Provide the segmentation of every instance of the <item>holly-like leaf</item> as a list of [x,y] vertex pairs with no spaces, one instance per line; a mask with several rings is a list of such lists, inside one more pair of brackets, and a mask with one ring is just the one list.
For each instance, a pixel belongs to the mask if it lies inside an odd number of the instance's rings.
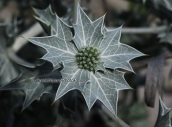
[[[63,82],[62,81],[58,89],[55,99],[56,100],[58,99],[68,92],[72,90],[78,89],[77,90],[83,91],[85,84],[88,82],[89,78],[89,71],[87,70],[82,69],[78,69],[78,66],[76,62],[67,62],[69,63],[65,63],[64,69],[61,72],[63,78],[67,80]],[[72,79],[71,80],[71,81],[68,80]]]
[[163,102],[161,98],[160,97],[159,104],[159,110],[158,117],[156,122],[155,127],[171,127],[171,120],[170,113],[171,109],[167,108]]
[[57,25],[56,35],[51,36],[47,37],[43,37],[37,38],[39,37],[28,38],[27,40],[41,47],[42,47],[47,50],[47,54],[46,54],[41,58],[43,59],[51,62],[56,69],[60,67],[59,63],[64,62],[71,61],[75,61],[75,53],[77,52],[75,46],[74,48],[74,44],[71,42],[70,42],[72,39],[72,33],[70,29],[71,27],[64,23],[60,18],[56,17],[56,21],[55,21]]
[[[122,68],[128,70],[133,71],[128,61],[136,57],[144,55],[135,49],[128,46],[120,43],[119,41],[121,34],[121,27],[112,31],[108,31],[104,26],[104,15],[93,23],[78,4],[77,13],[77,22],[74,26],[74,37],[72,36],[71,27],[69,26],[58,17],[56,19],[57,30],[56,31],[56,35],[38,38],[38,37],[27,39],[32,43],[42,47],[47,50],[47,53],[42,59],[50,61],[56,70],[61,63],[63,66],[61,73],[64,80],[60,85],[56,94],[55,101],[61,97],[68,92],[76,89],[82,92],[82,93],[90,110],[97,99],[101,101],[116,117],[117,115],[117,111],[118,91],[125,89],[131,89],[127,83],[124,78],[124,73],[114,69],[118,68]],[[107,67],[113,70],[113,71],[106,70]]]
[[15,68],[13,64],[7,56],[6,53],[6,52],[0,45],[0,86],[3,86],[10,82],[10,81],[18,76],[18,72],[16,68]]
[[[12,81],[8,84],[1,88],[0,89],[1,90],[10,90],[19,89],[23,90],[26,94],[26,97],[23,106],[22,110],[23,110],[27,107],[35,100],[39,100],[41,96],[45,93],[56,94],[57,89],[59,85],[58,79],[62,78],[58,70],[55,71],[51,73],[50,70],[53,70],[49,68],[48,70],[45,70],[45,72],[40,75],[38,74],[43,70],[38,69],[34,71],[26,70],[26,68],[24,72],[22,72],[22,73],[19,77]],[[46,66],[50,66],[47,64],[43,65]],[[53,81],[54,79],[54,82],[50,82],[51,80]],[[57,80],[55,83],[55,79]],[[45,67],[43,68],[45,69]],[[44,79],[44,83],[43,81]],[[48,72],[50,73],[47,73]]]
[[0,39],[1,37],[0,44],[0,87],[4,86],[5,85],[11,81],[13,79],[17,77],[19,73],[18,71],[11,60],[10,60],[8,56],[7,45],[6,47],[8,40],[8,39],[5,35],[6,25],[2,25],[1,27],[0,25]]
[[96,74],[92,73],[89,72],[89,71],[78,69],[77,64],[73,63],[69,63],[65,64],[65,69],[64,69],[61,71],[62,75],[62,77],[65,77],[65,79],[70,79],[73,81],[65,81],[61,83],[58,89],[55,100],[59,99],[61,97],[69,91],[71,90],[75,90],[76,89],[81,91],[87,103],[87,105],[89,109],[89,111],[97,99],[101,101],[114,115],[117,115],[117,110],[118,92],[119,90],[128,89],[132,88],[127,84],[127,83],[124,78],[124,73],[119,71],[114,71],[112,72],[108,71],[104,74],[100,72],[96,72]]
[[145,55],[144,54],[129,46],[124,44],[120,43],[121,31],[122,27],[120,27],[118,28],[110,31],[105,28],[104,32],[105,36],[100,45],[101,55],[101,61],[104,62],[104,66],[107,68],[118,69],[116,68],[121,68],[126,70],[133,71],[133,70],[130,64],[129,63],[130,60],[137,57],[141,56]]
[[48,6],[45,10],[41,10],[34,8],[33,9],[35,12],[39,17],[35,16],[35,17],[40,23],[46,31],[47,33],[48,31],[48,34],[52,35],[56,34],[56,29],[57,31],[56,26],[56,24],[55,19],[56,21],[56,16],[52,11],[52,10],[51,6]]
[[97,99],[101,101],[111,112],[117,116],[117,110],[118,92],[119,90],[130,89],[132,89],[131,88],[125,80],[124,77],[124,73],[119,71],[114,70],[113,72],[106,70],[108,71],[104,74],[100,72],[96,72],[94,75],[94,73],[90,73],[90,80],[84,87],[83,94],[86,101],[89,109],[91,109],[91,108]]
[[[56,14],[52,11],[52,7],[49,5],[46,9],[42,10],[41,10],[34,8],[33,9],[38,16],[39,17],[35,16],[36,20],[37,19],[44,29],[48,34],[49,35],[54,35],[56,34],[58,29],[55,27],[57,27],[56,25],[56,21],[55,23],[56,19]],[[64,18],[62,16],[61,20],[67,23],[69,19],[68,17]]]
[[74,39],[73,39],[78,49],[82,49],[84,47],[91,46],[89,45],[96,47],[98,47],[103,37],[102,31],[104,20],[104,16],[93,22],[92,22],[82,9],[78,4],[77,13],[77,23],[75,24],[74,25],[75,34]]

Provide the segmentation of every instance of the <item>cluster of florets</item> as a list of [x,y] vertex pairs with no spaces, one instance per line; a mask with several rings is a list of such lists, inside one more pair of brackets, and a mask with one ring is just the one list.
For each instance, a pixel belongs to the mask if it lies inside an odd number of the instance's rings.
[[84,48],[78,52],[77,56],[76,54],[77,64],[78,62],[78,67],[81,69],[85,69],[90,71],[94,71],[96,66],[98,65],[100,59],[99,54],[100,56],[100,53],[97,48],[91,47],[88,47]]

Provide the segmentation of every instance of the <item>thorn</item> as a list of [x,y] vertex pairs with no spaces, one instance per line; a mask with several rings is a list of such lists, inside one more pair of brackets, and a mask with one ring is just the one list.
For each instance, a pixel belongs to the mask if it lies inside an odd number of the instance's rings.
[[123,27],[125,23],[125,22],[120,26]]
[[137,73],[133,71],[134,74],[137,75],[139,75]]
[[88,115],[90,115],[90,110],[88,110]]
[[120,125],[119,121],[116,115],[115,117],[116,119],[118,124]]
[[131,87],[131,89],[135,91],[135,89]]
[[170,113],[172,111],[172,107],[169,111]]
[[53,105],[55,102],[55,101],[51,104],[52,107]]
[[84,96],[86,94],[82,91],[81,91]]
[[40,99],[38,99],[38,104],[40,101]]
[[53,68],[52,72],[54,72],[56,70]]
[[20,114],[20,116],[23,111],[23,109],[22,109],[19,114]]
[[54,12],[57,18],[59,16],[57,14],[54,10]]
[[48,7],[50,8],[51,7],[51,3],[50,2]]
[[42,58],[37,58],[38,60],[42,60],[47,61]]
[[144,54],[144,56],[151,56],[148,54]]
[[27,40],[25,37],[21,36],[19,37],[23,37],[22,38]]
[[109,12],[107,12],[103,15],[106,16],[106,14]]

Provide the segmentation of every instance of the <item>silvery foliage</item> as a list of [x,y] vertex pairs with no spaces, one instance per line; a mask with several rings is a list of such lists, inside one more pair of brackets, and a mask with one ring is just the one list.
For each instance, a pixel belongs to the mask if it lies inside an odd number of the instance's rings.
[[[38,10],[40,9],[33,8],[34,12],[38,15],[36,16],[34,16],[39,22],[47,33],[50,35],[52,35],[56,34],[57,30],[56,25],[55,19],[56,21],[56,15],[57,14],[53,13],[51,6],[47,7],[47,8],[43,10]],[[61,19],[65,22],[67,22],[69,18],[69,16],[68,16],[65,18],[62,17]]]
[[[9,24],[1,23],[0,26],[0,40],[1,38],[0,43],[0,87],[4,86],[5,85],[10,82],[10,81],[18,76],[18,74],[19,74],[12,61],[10,60],[7,48],[8,48],[7,45],[9,40],[13,34],[11,35],[8,31],[8,29],[12,26],[7,25]],[[10,31],[10,32],[14,32],[15,33],[14,31]]]
[[171,127],[171,120],[170,113],[171,109],[167,108],[163,102],[161,98],[160,97],[159,104],[159,110],[158,117],[156,122],[155,127]]
[[[55,100],[57,100],[69,91],[77,89],[77,90],[81,91],[86,101],[88,107],[90,110],[96,100],[100,100],[116,117],[117,115],[117,111],[118,91],[131,88],[127,83],[124,78],[124,73],[115,69],[120,68],[134,72],[129,62],[132,59],[143,55],[142,53],[131,47],[127,45],[120,43],[121,32],[122,26],[114,30],[110,31],[104,27],[104,16],[101,17],[94,22],[93,23],[78,4],[77,11],[77,23],[73,25],[74,31],[74,38],[71,29],[73,28],[66,24],[62,19],[58,17],[50,19],[51,18],[47,16],[44,22],[53,20],[52,24],[53,30],[56,32],[54,35],[45,37],[31,37],[26,39],[29,41],[45,49],[48,52],[41,58],[51,62],[55,69],[59,68],[61,63],[64,66],[61,72],[63,79],[72,79],[83,80],[76,82],[61,82],[56,94]],[[100,64],[95,68],[96,72],[90,72],[90,71],[78,68],[76,61],[76,55],[78,51],[88,46],[96,47],[101,52],[100,57]],[[111,68],[114,71],[110,71],[105,68]],[[54,25],[56,22],[56,28]]]
[[[24,91],[26,95],[25,101],[24,101],[22,109],[23,110],[27,107],[35,100],[40,100],[40,97],[45,93],[51,94],[55,95],[59,84],[58,79],[60,79],[61,78],[60,73],[58,70],[51,72],[52,70],[50,66],[49,68],[49,63],[47,63],[40,67],[37,67],[37,69],[33,71],[34,70],[26,70],[25,68],[21,68],[19,69],[23,72],[18,77],[10,82],[4,86],[0,88],[0,90],[10,90],[19,89]],[[41,68],[41,67],[45,69],[43,71]],[[58,80],[55,82],[52,81],[56,81],[54,79]],[[49,83],[48,81],[49,79]]]

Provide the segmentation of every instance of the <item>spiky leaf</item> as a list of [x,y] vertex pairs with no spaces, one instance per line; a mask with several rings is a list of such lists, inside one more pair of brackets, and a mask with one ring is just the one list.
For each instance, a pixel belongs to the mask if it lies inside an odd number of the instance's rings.
[[94,75],[94,73],[90,73],[89,77],[90,81],[85,85],[83,92],[84,97],[87,103],[89,109],[91,109],[91,108],[97,99],[101,101],[111,112],[117,116],[117,110],[118,92],[119,90],[130,89],[129,85],[127,83],[124,78],[124,73],[119,71],[115,71],[115,69],[113,72],[106,70],[108,71],[104,74],[100,72],[96,72]]
[[9,39],[10,38],[4,37],[6,36],[5,31],[6,29],[6,25],[0,25],[0,39],[1,37],[0,44],[0,87],[5,85],[11,81],[13,79],[17,77],[19,73],[18,72],[12,61],[9,58],[9,57],[7,49],[7,43]]
[[[38,69],[34,71],[26,70],[17,78],[11,82],[0,89],[1,90],[10,90],[19,89],[23,90],[26,94],[26,95],[22,110],[23,110],[27,107],[35,100],[39,100],[41,96],[45,93],[47,93],[54,94],[55,96],[59,83],[60,82],[51,82],[48,80],[53,79],[51,80],[57,79],[57,80],[61,78],[59,71],[57,70],[52,73],[49,71],[53,69],[51,69],[45,70],[46,74],[42,73],[39,75],[40,72],[38,71],[43,71]],[[43,66],[50,66],[47,64]],[[43,68],[45,69],[45,67]],[[47,73],[48,71],[49,73]],[[42,82],[41,80],[42,78]]]
[[[52,7],[49,5],[46,9],[42,10],[41,10],[34,8],[33,9],[38,16],[39,17],[35,16],[36,20],[37,19],[44,29],[48,34],[49,35],[55,35],[57,32],[56,24],[55,19],[56,21],[56,16],[55,12],[52,11]],[[62,16],[61,20],[65,21],[63,22],[68,22],[69,18],[70,17],[64,18]]]
[[91,46],[98,47],[103,37],[102,31],[104,20],[104,16],[93,22],[92,22],[79,5],[77,11],[77,22],[78,23],[74,24],[74,28],[75,32],[74,41],[78,49],[82,49],[84,47]]
[[38,16],[39,17],[35,16],[35,17],[40,23],[49,35],[53,35],[56,34],[56,29],[57,31],[56,26],[56,24],[55,19],[56,21],[56,16],[52,11],[52,10],[51,6],[48,6],[45,10],[41,10],[34,8],[33,9]]
[[170,113],[171,109],[167,108],[163,102],[161,98],[160,97],[159,104],[159,110],[158,117],[156,122],[155,127],[171,127],[171,120]]
[[45,49],[47,50],[47,54],[46,54],[41,58],[48,61],[49,61],[53,64],[54,68],[58,68],[60,67],[59,63],[64,62],[70,61],[74,61],[75,59],[76,48],[75,48],[73,43],[69,41],[73,40],[72,39],[72,33],[69,26],[62,21],[62,20],[57,17],[55,23],[56,21],[57,26],[56,35],[51,36],[47,37],[39,37],[41,38],[36,37],[28,38],[28,41],[32,42],[32,43],[44,48]]
[[[74,33],[75,35],[72,43],[72,36],[71,27],[64,23],[60,18],[56,18],[57,31],[56,35],[46,37],[38,38],[28,38],[29,41],[37,45],[42,47],[47,50],[47,54],[42,58],[49,61],[57,68],[61,62],[63,66],[61,73],[64,80],[60,85],[56,94],[55,101],[61,97],[68,92],[75,89],[81,91],[87,103],[89,110],[91,108],[97,99],[101,100],[104,105],[115,115],[117,115],[117,111],[118,91],[125,89],[131,89],[130,88],[124,78],[124,73],[113,69],[122,68],[128,70],[133,71],[128,61],[139,56],[144,55],[135,49],[123,44],[119,43],[119,41],[121,34],[121,27],[113,31],[109,31],[104,28],[103,24],[104,20],[104,16],[93,22],[92,22],[79,5],[78,4],[77,13],[77,22],[74,26]],[[93,64],[89,62],[97,62],[96,67],[92,68]],[[105,68],[111,68],[113,71],[106,70]],[[81,69],[84,64],[85,69]],[[87,69],[89,65],[91,69]],[[91,58],[94,56],[96,58]]]
[[110,31],[105,28],[104,32],[105,36],[100,45],[101,55],[101,61],[104,62],[104,66],[107,68],[111,68],[113,69],[120,68],[125,69],[130,71],[134,71],[129,63],[130,60],[137,57],[142,56],[144,54],[131,47],[127,45],[120,43],[121,31],[122,27],[120,27],[118,28],[114,30]]

